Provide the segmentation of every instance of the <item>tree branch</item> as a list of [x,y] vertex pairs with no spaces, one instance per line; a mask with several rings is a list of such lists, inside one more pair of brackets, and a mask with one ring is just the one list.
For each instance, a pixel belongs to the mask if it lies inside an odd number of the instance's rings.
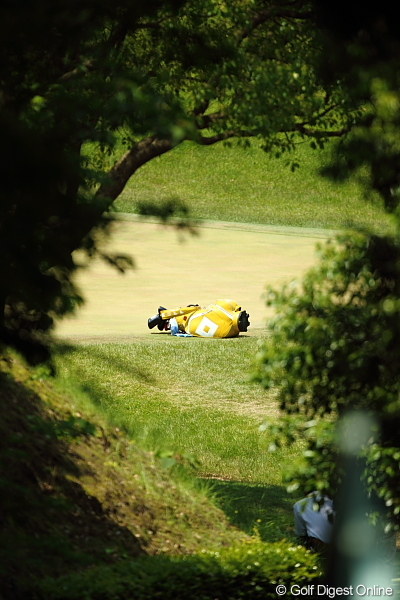
[[119,21],[115,26],[112,31],[106,43],[108,48],[119,49],[124,41],[129,30],[128,24],[126,20],[126,15],[124,14]]
[[85,74],[85,73],[94,69],[94,62],[91,58],[74,69],[66,73],[59,77],[59,81],[64,82],[69,80],[79,75]]
[[347,133],[352,129],[350,125],[337,130],[324,130],[308,128],[304,125],[299,124],[294,127],[291,131],[295,132],[296,131],[301,133],[309,137],[319,138],[330,137],[341,137]]
[[310,137],[320,138],[325,137],[340,137],[348,133],[351,129],[351,125],[346,126],[336,130],[330,130],[330,131],[313,128],[309,127],[311,123],[314,122],[323,117],[331,111],[337,108],[338,104],[334,103],[327,107],[308,121],[296,124],[291,131],[297,131],[301,133]]
[[204,112],[206,111],[209,106],[209,102],[210,103],[209,99],[206,99],[198,105],[193,109],[192,113],[194,116],[198,116],[200,115],[204,116]]
[[206,129],[207,128],[211,126],[218,121],[223,117],[223,113],[219,112],[217,113],[213,113],[205,115],[201,115],[199,119],[198,118],[197,126],[198,130]]
[[154,136],[150,136],[141,140],[122,156],[120,160],[111,168],[107,174],[107,181],[101,185],[96,194],[96,198],[100,198],[106,201],[108,207],[119,195],[123,190],[130,177],[135,173],[137,169],[152,159],[163,154],[172,149],[173,146],[171,141],[167,139],[159,139]]
[[324,116],[330,112],[331,111],[338,107],[338,103],[335,103],[329,106],[321,112],[317,114],[313,120],[316,120]]
[[159,19],[158,21],[150,22],[146,22],[140,23],[137,25],[137,29],[159,29],[161,24],[167,20],[165,19]]
[[[110,50],[110,49],[118,51],[125,39],[129,31],[129,25],[124,14],[119,21],[113,28],[107,40],[99,45],[105,56]],[[93,71],[95,68],[95,62],[93,59],[89,59],[75,68],[59,77],[59,81],[67,81],[74,77],[84,74],[89,71]]]
[[308,20],[314,16],[314,11],[305,11],[289,9],[279,9],[269,8],[255,13],[255,15],[248,26],[237,33],[237,37],[239,44],[245,39],[250,36],[253,31],[273,17],[304,20]]
[[201,145],[205,146],[209,146],[224,140],[229,139],[243,137],[254,137],[254,133],[247,131],[237,131],[231,130],[216,134],[212,136],[208,136],[206,137],[202,136],[196,141]]
[[[167,152],[173,148],[172,142],[167,139],[162,139],[151,136],[140,141],[124,154],[120,160],[111,168],[107,174],[107,180],[101,185],[96,194],[96,199],[101,199],[106,202],[102,203],[103,211],[120,195],[131,176],[143,165],[154,158]],[[251,137],[253,134],[247,131],[237,131],[232,130],[205,137],[201,136],[197,141],[200,145],[209,146],[224,140],[236,137]]]

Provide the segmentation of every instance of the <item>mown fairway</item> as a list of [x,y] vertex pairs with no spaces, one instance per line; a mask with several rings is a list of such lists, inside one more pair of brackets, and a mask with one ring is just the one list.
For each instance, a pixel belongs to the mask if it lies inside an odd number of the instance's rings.
[[87,338],[127,341],[143,336],[150,342],[157,334],[148,330],[147,319],[156,312],[159,305],[171,308],[189,303],[209,304],[220,298],[231,298],[240,303],[250,314],[251,325],[248,335],[257,335],[257,331],[265,327],[265,319],[268,314],[262,297],[267,283],[277,286],[300,276],[315,260],[315,246],[318,241],[323,241],[328,232],[299,230],[294,233],[263,226],[245,226],[232,228],[215,224],[195,229],[199,235],[182,237],[174,231],[155,224],[126,221],[115,224],[114,234],[108,248],[129,254],[135,258],[136,269],[123,275],[99,260],[92,262],[89,268],[80,272],[78,280],[87,302],[78,312],[76,319],[66,319],[58,325],[57,332],[60,337]]

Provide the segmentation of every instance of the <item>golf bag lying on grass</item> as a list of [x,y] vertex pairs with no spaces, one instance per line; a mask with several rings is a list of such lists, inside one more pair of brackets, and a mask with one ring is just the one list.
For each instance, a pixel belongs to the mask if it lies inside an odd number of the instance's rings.
[[225,300],[217,300],[215,304],[211,304],[204,308],[197,305],[190,305],[170,310],[160,306],[157,314],[148,319],[148,328],[152,329],[157,326],[160,331],[171,331],[171,335],[186,336],[224,338],[234,337],[238,336],[240,332],[246,332],[250,325],[249,318],[249,314],[241,310],[241,308],[236,302],[227,299]]

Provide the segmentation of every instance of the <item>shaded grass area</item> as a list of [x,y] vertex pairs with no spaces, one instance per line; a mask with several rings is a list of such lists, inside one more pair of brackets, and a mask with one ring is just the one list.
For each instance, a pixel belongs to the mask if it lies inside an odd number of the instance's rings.
[[32,373],[9,357],[0,360],[1,403],[0,408],[0,491],[2,499],[0,546],[0,578],[2,582],[2,592],[16,598],[20,587],[26,585],[33,577],[39,577],[45,574],[61,574],[69,568],[84,567],[96,562],[109,559],[107,549],[114,539],[117,543],[113,550],[114,555],[120,552],[134,556],[141,552],[140,545],[134,535],[118,524],[96,498],[88,495],[79,481],[84,469],[82,464],[71,456],[70,450],[77,440],[82,441],[94,432],[87,421],[75,417],[64,410],[56,414],[54,405],[47,402],[52,396],[51,391],[31,377]]
[[283,486],[275,485],[264,485],[233,481],[213,481],[213,491],[216,495],[218,504],[227,516],[232,524],[250,535],[258,535],[262,540],[273,542],[284,539],[293,541],[294,537],[292,521],[293,517],[293,498],[288,494]]
[[145,554],[153,555],[162,552],[185,554],[204,548],[216,548],[243,539],[243,534],[230,527],[222,511],[210,502],[204,485],[186,485],[164,469],[153,453],[144,451],[99,415],[89,400],[57,393],[43,369],[30,370],[14,355],[0,355],[0,491],[2,499],[2,510],[0,514],[0,563],[1,597],[14,599],[32,597],[24,592],[44,576],[56,577],[69,572],[101,565],[110,565]]
[[193,218],[281,225],[340,229],[349,225],[370,226],[379,230],[387,227],[388,219],[378,200],[373,201],[364,199],[359,179],[363,173],[344,183],[335,183],[322,176],[319,171],[329,164],[333,142],[323,150],[312,150],[308,143],[301,143],[290,157],[290,161],[299,163],[301,167],[292,173],[284,158],[278,159],[269,157],[254,140],[248,149],[234,145],[231,149],[221,143],[210,147],[201,147],[192,142],[184,142],[170,152],[147,163],[136,172],[115,204],[118,211],[136,213],[138,202],[162,202],[176,197],[187,204]]

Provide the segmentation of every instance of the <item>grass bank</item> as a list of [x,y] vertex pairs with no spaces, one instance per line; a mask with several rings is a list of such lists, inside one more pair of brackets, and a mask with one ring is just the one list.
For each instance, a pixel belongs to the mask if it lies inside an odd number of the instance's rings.
[[136,444],[102,416],[84,392],[75,395],[55,390],[53,381],[42,368],[28,369],[15,354],[0,354],[0,489],[2,500],[2,512],[0,516],[0,597],[13,599],[31,597],[23,591],[44,577],[54,577],[89,568],[111,565],[130,558],[163,553],[188,554],[207,548],[219,548],[243,540],[246,535],[231,526],[224,513],[211,502],[201,485],[190,485],[164,468],[160,458]]
[[269,441],[258,426],[266,417],[277,418],[278,412],[274,398],[248,379],[251,361],[257,349],[257,339],[249,337],[227,340],[173,338],[161,334],[150,340],[138,340],[131,344],[101,344],[76,347],[61,346],[58,351],[59,385],[75,396],[86,395],[95,408],[132,440],[159,456],[166,466],[176,463],[195,464],[198,460],[197,475],[201,481],[211,482],[218,502],[233,523],[250,534],[256,526],[263,540],[274,541],[292,535],[292,501],[281,484],[281,470],[285,461],[293,461],[296,449],[283,449],[272,453],[268,452]]
[[[291,503],[280,486],[261,482],[211,479],[209,474],[196,480],[186,474],[193,472],[194,460],[187,452],[150,451],[142,447],[150,444],[151,437],[137,444],[129,433],[140,432],[140,423],[133,428],[126,423],[126,405],[123,393],[120,409],[108,405],[110,398],[116,395],[118,387],[111,387],[106,394],[100,391],[107,379],[96,377],[99,387],[96,391],[90,376],[97,368],[83,350],[64,346],[57,351],[63,368],[57,381],[49,377],[45,368],[28,368],[15,354],[5,353],[0,356],[0,490],[3,497],[0,539],[0,559],[1,597],[7,600],[57,600],[80,598],[110,600],[117,597],[160,598],[216,597],[245,598],[275,597],[276,581],[300,581],[318,576],[317,559],[295,544],[289,528]],[[132,349],[112,345],[94,358],[94,363],[109,354],[107,378],[135,388],[135,371],[127,369],[129,361],[138,357]],[[229,439],[216,421],[207,425],[229,447]],[[238,437],[245,420],[228,421],[228,430]],[[145,397],[141,389],[142,407],[136,406],[135,414],[146,413],[146,405],[152,403],[151,392]],[[247,431],[242,431],[243,448],[251,441]],[[127,362],[116,364],[121,355],[127,355]],[[145,369],[153,364],[141,358]],[[153,349],[153,360],[161,356]],[[148,412],[151,424],[153,406]]]
[[191,142],[184,142],[172,151],[147,163],[136,172],[115,204],[118,211],[136,213],[138,202],[162,202],[176,197],[187,204],[193,217],[203,219],[308,227],[339,229],[353,224],[372,227],[380,230],[386,227],[388,221],[379,202],[365,199],[358,177],[353,177],[350,181],[339,184],[328,180],[319,173],[329,163],[333,142],[323,150],[312,150],[308,143],[299,144],[290,159],[300,164],[300,168],[292,173],[284,158],[278,159],[270,158],[254,140],[248,149],[239,146],[227,147],[221,143],[210,147],[201,147]]

